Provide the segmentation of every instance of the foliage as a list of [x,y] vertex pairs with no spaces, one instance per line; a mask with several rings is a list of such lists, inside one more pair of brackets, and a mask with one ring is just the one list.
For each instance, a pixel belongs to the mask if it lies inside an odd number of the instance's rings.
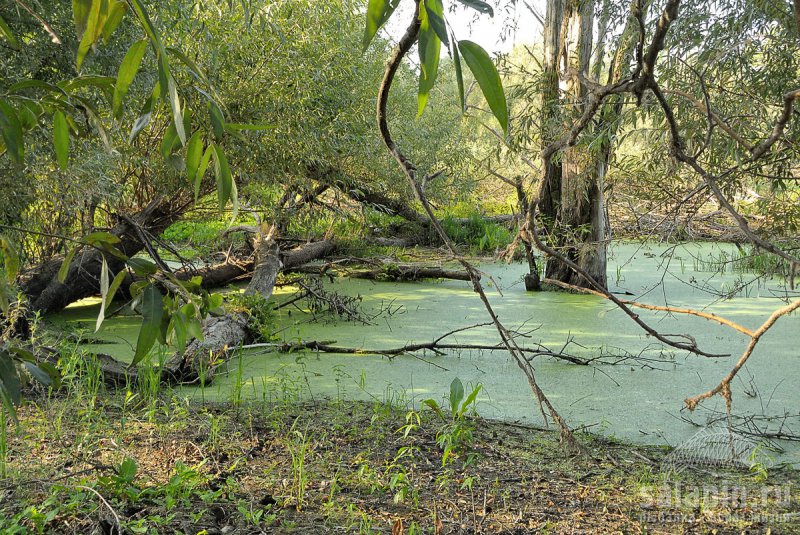
[[470,246],[474,250],[481,253],[493,253],[499,249],[510,244],[513,238],[511,231],[499,224],[488,221],[481,215],[472,213],[465,221],[448,216],[441,220],[442,226],[447,234],[454,243]]
[[476,459],[475,455],[472,451],[474,425],[466,416],[469,410],[474,410],[478,395],[482,389],[482,384],[478,383],[465,398],[465,388],[457,376],[451,383],[449,397],[450,418],[448,419],[439,403],[433,399],[427,399],[422,402],[424,406],[431,408],[446,424],[437,432],[437,441],[443,452],[442,463],[443,467],[458,457],[464,457],[466,465],[474,463]]

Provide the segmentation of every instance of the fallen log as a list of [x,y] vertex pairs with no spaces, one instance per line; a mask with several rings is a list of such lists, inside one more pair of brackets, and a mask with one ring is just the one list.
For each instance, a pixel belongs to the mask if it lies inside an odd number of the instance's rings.
[[305,265],[293,270],[295,272],[320,275],[336,273],[351,278],[364,279],[380,281],[403,282],[419,281],[425,279],[445,279],[465,281],[470,281],[469,275],[466,271],[452,270],[434,266],[421,266],[410,264],[387,264],[374,268],[352,268],[344,266],[338,266],[332,263],[328,263],[324,265]]
[[[84,251],[78,253],[72,262],[63,283],[58,280],[58,274],[65,257],[54,258],[34,268],[25,275],[20,286],[22,293],[28,296],[30,311],[44,314],[57,312],[76,301],[100,293],[100,275],[104,257],[112,276],[126,267],[123,261],[111,255],[86,247]],[[143,231],[156,236],[172,223],[180,218],[188,206],[159,198],[133,216],[122,218],[109,232],[121,240],[114,246],[127,256],[133,256],[145,248],[141,236]]]
[[[185,268],[175,272],[175,276],[180,280],[186,280],[199,275],[202,279],[202,288],[209,289],[219,287],[235,281],[251,277],[256,265],[255,258],[251,256],[247,258],[230,258],[223,262],[198,268]],[[331,240],[322,240],[301,245],[289,250],[280,252],[280,258],[283,272],[315,260],[326,257],[335,251],[335,243]]]

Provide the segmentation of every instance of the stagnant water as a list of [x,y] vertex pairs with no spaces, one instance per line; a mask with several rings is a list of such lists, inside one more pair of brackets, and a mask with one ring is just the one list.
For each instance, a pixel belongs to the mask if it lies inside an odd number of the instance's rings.
[[[637,357],[616,365],[581,366],[548,357],[536,357],[535,367],[539,384],[570,425],[632,441],[676,445],[722,414],[725,404],[718,396],[691,414],[683,408],[683,399],[714,387],[741,355],[749,339],[732,329],[696,317],[637,310],[641,317],[662,333],[692,335],[707,352],[731,354],[724,358],[706,358],[666,349],[609,302],[594,296],[551,292],[526,293],[521,280],[526,268],[521,264],[480,266],[490,277],[483,278],[493,305],[506,326],[528,334],[519,344],[539,343],[581,357],[631,354]],[[476,411],[485,417],[539,424],[543,423],[524,376],[506,352],[450,351],[446,355],[402,356],[391,359],[379,355],[279,354],[262,349],[244,350],[209,387],[182,388],[185,395],[200,399],[230,399],[234,397],[274,400],[294,397],[372,399],[417,403],[428,398],[443,399],[456,376],[468,387],[483,384]],[[653,304],[699,309],[726,317],[750,329],[758,327],[787,297],[798,296],[777,279],[764,280],[729,268],[721,273],[709,262],[736,255],[734,246],[698,243],[676,245],[615,243],[610,249],[609,284],[614,291],[633,293],[625,297]],[[467,282],[378,283],[370,281],[341,279],[325,285],[329,291],[362,297],[361,307],[367,314],[383,311],[370,325],[336,320],[324,315],[315,319],[306,311],[291,306],[280,310],[277,329],[281,340],[322,340],[349,347],[390,348],[413,342],[427,342],[451,330],[488,321],[482,305]],[[761,341],[753,356],[734,383],[734,412],[743,417],[756,417],[758,425],[800,434],[800,316],[782,318]],[[115,343],[87,346],[88,349],[130,359],[139,318],[119,315],[106,321],[98,336]],[[88,300],[72,306],[54,320],[92,329],[97,310],[96,301]],[[499,337],[490,326],[457,333],[447,341],[478,344],[496,343]],[[800,465],[800,448],[786,441],[774,442],[785,451],[774,458]],[[292,289],[279,289],[277,299],[285,299]],[[760,419],[764,416],[775,417],[770,423]],[[736,292],[738,285],[752,281]]]

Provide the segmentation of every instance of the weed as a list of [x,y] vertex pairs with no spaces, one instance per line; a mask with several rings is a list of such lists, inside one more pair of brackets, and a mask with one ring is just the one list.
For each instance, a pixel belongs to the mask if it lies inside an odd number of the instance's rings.
[[437,401],[430,399],[424,400],[423,404],[433,410],[445,423],[437,433],[437,443],[443,451],[442,465],[445,466],[457,457],[464,457],[466,466],[473,464],[477,459],[476,453],[472,452],[474,439],[473,433],[474,427],[471,421],[466,418],[467,411],[473,410],[478,396],[483,386],[478,383],[465,399],[465,391],[462,383],[459,378],[455,378],[450,385],[449,403],[450,407],[450,418],[448,419]]

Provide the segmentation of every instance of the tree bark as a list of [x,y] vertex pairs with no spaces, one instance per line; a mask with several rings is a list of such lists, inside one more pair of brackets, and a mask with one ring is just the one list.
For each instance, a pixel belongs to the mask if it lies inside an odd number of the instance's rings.
[[[21,290],[29,299],[31,311],[44,314],[58,312],[75,301],[98,294],[100,290],[100,275],[104,256],[112,277],[125,267],[125,262],[115,257],[92,248],[85,247],[73,260],[63,284],[57,280],[64,257],[54,258],[38,266],[26,275],[21,285]],[[131,217],[124,218],[108,232],[120,238],[120,242],[114,246],[130,258],[145,248],[136,229],[137,225],[149,234],[158,235],[171,224],[180,218],[188,205],[176,206],[165,199],[157,199],[150,203],[147,207]]]
[[[249,318],[248,312],[232,311],[224,316],[207,318],[203,327],[203,340],[194,339],[189,344],[184,353],[175,355],[167,365],[167,371],[177,380],[184,383],[198,382],[207,383],[211,382],[216,368],[227,359],[229,350],[247,343],[251,340],[251,334],[248,328]],[[260,295],[266,302],[272,295],[277,275],[283,266],[278,245],[275,240],[276,226],[268,227],[262,224],[256,237],[255,257],[255,269],[250,282],[244,293],[249,296]]]
[[[579,144],[564,150],[558,162],[552,160],[545,170],[546,189],[539,205],[548,234],[556,248],[565,256],[580,266],[601,284],[606,286],[606,225],[602,186],[606,162],[594,155],[587,146]],[[546,146],[557,134],[555,128],[562,128],[564,123],[557,115],[563,110],[569,115],[582,105],[588,94],[581,78],[588,76],[591,57],[594,2],[569,0],[564,4],[557,0],[548,3],[545,43],[545,87],[542,125],[546,129],[542,138]],[[579,286],[586,286],[588,281],[557,260],[552,258],[547,261],[546,277]],[[562,58],[572,76],[563,81],[564,96],[559,96],[559,62]]]

